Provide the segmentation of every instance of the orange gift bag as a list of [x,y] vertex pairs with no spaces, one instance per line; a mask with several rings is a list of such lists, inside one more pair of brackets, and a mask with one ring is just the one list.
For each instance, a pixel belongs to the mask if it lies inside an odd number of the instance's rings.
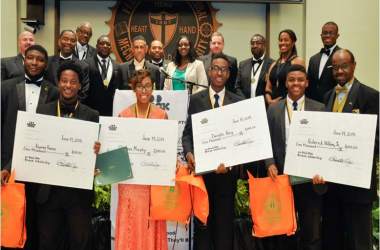
[[178,180],[182,176],[188,175],[188,171],[186,166],[179,166],[176,176],[176,182],[175,186],[151,186],[151,197],[150,214],[150,218],[156,220],[166,220],[177,221],[183,223],[188,223],[192,208],[190,194],[190,186],[185,182]]
[[26,226],[25,222],[26,208],[25,185],[21,183],[15,183],[14,180],[14,172],[13,172],[7,184],[1,186],[1,246],[8,247],[17,248],[21,248],[24,246],[26,239]]
[[293,195],[289,179],[287,175],[278,175],[274,182],[270,177],[264,178],[255,178],[249,173],[250,208],[253,222],[252,235],[258,237],[264,237],[283,234],[290,235],[294,234],[297,228],[297,227]]

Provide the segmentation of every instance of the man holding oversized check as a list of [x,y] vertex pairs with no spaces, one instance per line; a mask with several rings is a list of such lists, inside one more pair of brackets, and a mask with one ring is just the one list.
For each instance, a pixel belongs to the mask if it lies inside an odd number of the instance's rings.
[[19,113],[16,132],[13,158],[12,162],[17,174],[16,178],[20,180],[39,183],[36,192],[36,200],[38,208],[38,221],[39,249],[58,249],[64,245],[71,250],[88,250],[93,249],[91,243],[91,207],[93,195],[92,191],[95,162],[95,155],[92,151],[98,152],[100,147],[99,143],[92,144],[97,140],[99,130],[98,119],[99,113],[78,102],[78,92],[81,86],[82,78],[82,69],[76,62],[69,61],[60,66],[57,73],[59,81],[58,85],[59,91],[59,100],[38,107],[36,112],[45,115],[30,115],[26,113]]
[[[320,111],[324,110],[324,105],[308,98],[304,94],[308,84],[307,75],[304,66],[294,64],[289,68],[286,79],[286,85],[288,92],[287,97],[275,104],[268,107],[268,120],[271,136],[273,152],[273,158],[265,160],[266,165],[269,176],[275,181],[277,174],[283,174],[287,144],[289,136],[289,128],[293,115],[295,111]],[[293,186],[294,197],[300,225],[300,249],[306,249],[321,250],[320,224],[322,201],[322,197],[315,192],[311,183],[304,180],[303,178],[303,182]],[[278,241],[279,244],[284,244],[284,242]]]
[[[342,138],[346,138],[353,137],[356,144],[360,145],[359,150],[364,145],[370,148],[375,140],[373,159],[369,157],[369,163],[372,159],[372,168],[368,172],[370,181],[367,182],[369,189],[347,185],[328,183],[329,188],[325,198],[323,225],[323,249],[330,250],[348,249],[363,250],[372,249],[372,220],[371,216],[372,202],[377,199],[376,167],[375,156],[378,152],[378,122],[377,120],[376,135],[372,134],[372,138],[367,138],[361,146],[359,140],[354,138],[361,133],[366,134],[374,131],[360,131],[360,125],[357,134],[347,131],[340,131],[337,129],[336,134],[340,133]],[[359,82],[354,76],[354,72],[356,64],[353,54],[348,50],[344,49],[340,49],[333,54],[332,61],[333,75],[338,85],[333,89],[327,93],[325,102],[327,111],[342,113],[371,114],[377,115],[377,117],[366,116],[368,122],[371,117],[371,121],[378,119],[379,111],[379,92]],[[372,150],[366,150],[355,157],[355,152],[354,148],[344,148],[347,150],[352,149],[351,161],[348,157],[341,159],[330,157],[339,166],[346,167],[338,174],[344,177],[347,167],[364,158],[368,153],[372,154]],[[361,178],[360,173],[347,177],[354,183]],[[362,126],[368,126],[366,130],[370,130],[369,122]],[[361,120],[363,121],[365,117],[363,116]]]
[[[207,225],[204,225],[195,217],[194,246],[195,249],[213,249],[217,250],[222,249],[232,249],[233,245],[233,229],[234,207],[234,196],[236,188],[237,171],[231,171],[223,162],[219,162],[219,165],[210,166],[214,171],[203,175],[209,198],[209,213]],[[211,86],[206,90],[201,91],[191,96],[188,112],[188,116],[182,139],[184,151],[189,167],[193,171],[197,167],[194,156],[193,129],[192,122],[192,115],[207,110],[216,109],[222,106],[240,101],[242,98],[232,93],[225,89],[225,84],[229,76],[229,62],[226,56],[222,54],[218,54],[213,56],[208,72],[211,82]],[[224,126],[221,124],[215,124],[218,126]]]

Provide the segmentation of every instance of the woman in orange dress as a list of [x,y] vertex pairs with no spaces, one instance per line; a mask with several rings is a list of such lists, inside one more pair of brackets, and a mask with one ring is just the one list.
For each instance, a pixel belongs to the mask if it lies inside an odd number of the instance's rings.
[[[150,220],[149,217],[150,195],[150,185],[119,184],[118,189],[119,197],[116,217],[115,250],[168,250],[167,238],[166,221]],[[132,118],[155,119],[167,119],[167,115],[165,111],[154,105],[150,102],[153,90],[153,85],[149,71],[143,69],[135,72],[130,82],[136,95],[137,102],[122,111],[119,115],[121,117]]]

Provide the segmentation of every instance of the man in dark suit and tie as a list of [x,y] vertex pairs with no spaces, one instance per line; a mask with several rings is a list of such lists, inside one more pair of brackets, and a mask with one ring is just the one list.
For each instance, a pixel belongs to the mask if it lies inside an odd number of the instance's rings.
[[319,53],[312,56],[309,61],[308,71],[309,85],[308,89],[306,91],[306,96],[319,102],[324,102],[324,95],[335,86],[335,81],[332,74],[331,55],[340,48],[337,46],[336,41],[339,36],[338,27],[335,22],[328,22],[323,25],[321,34],[321,38],[324,46]]
[[252,36],[250,43],[251,49],[252,57],[247,59],[239,63],[239,68],[237,76],[235,88],[236,88],[236,93],[246,98],[251,98],[265,94],[266,80],[266,75],[268,72],[270,66],[273,62],[273,59],[267,56],[265,52],[266,46],[266,42],[265,37],[259,34],[256,34]]
[[[58,90],[54,85],[44,79],[43,75],[47,65],[48,55],[45,49],[39,45],[31,45],[25,52],[25,60],[24,64],[25,74],[23,79],[13,78],[2,82],[1,101],[2,128],[1,149],[1,180],[2,184],[7,183],[11,170],[11,164],[15,134],[17,117],[17,111],[23,111],[36,113],[36,109],[41,105],[58,99]],[[27,239],[24,248],[29,250],[38,248],[37,241],[38,237],[36,227],[36,222],[34,196],[35,185],[27,182],[25,187],[26,193],[26,217]]]
[[[366,250],[372,249],[372,218],[371,213],[373,201],[378,200],[377,191],[376,164],[376,157],[378,154],[379,147],[378,137],[379,133],[378,122],[375,140],[374,156],[370,189],[361,188],[345,185],[332,183],[328,183],[328,190],[325,195],[323,213],[323,250],[341,250],[345,249]],[[326,95],[325,102],[327,110],[333,112],[372,114],[379,116],[379,92],[365,85],[357,80],[354,76],[356,64],[354,56],[348,49],[340,49],[335,52],[332,57],[332,62],[333,76],[337,84],[334,89],[330,90]],[[357,178],[355,175],[351,178]]]
[[132,39],[132,47],[133,59],[128,62],[121,64],[119,68],[121,73],[121,77],[122,83],[119,89],[131,89],[131,86],[129,84],[129,78],[132,77],[135,71],[141,69],[147,69],[150,73],[156,90],[160,90],[163,89],[164,81],[165,80],[161,75],[159,68],[153,64],[148,61],[145,57],[147,52],[148,52],[148,48],[147,43],[144,37],[139,35]]
[[79,95],[80,100],[84,100],[87,97],[89,89],[89,82],[88,67],[87,63],[81,61],[75,57],[74,52],[77,39],[75,32],[71,30],[63,30],[60,34],[58,40],[59,54],[49,57],[48,65],[46,74],[46,78],[51,82],[57,86],[58,86],[58,82],[57,71],[61,63],[68,60],[78,61],[82,69],[81,74],[83,74],[83,79]]
[[[93,200],[94,194],[93,190],[39,184],[36,193],[36,198],[38,217],[39,250],[63,249],[72,250],[91,250],[95,248],[92,245],[92,230],[91,223],[92,209],[91,205]],[[65,119],[76,119],[94,122],[98,122],[100,114],[96,111],[79,102],[78,93],[82,82],[81,66],[79,61],[74,61],[70,60],[61,64],[58,69],[57,73],[59,81],[58,85],[59,91],[59,100],[43,105],[38,108],[37,112],[41,114],[56,116]],[[94,149],[96,154],[99,150],[101,145],[95,142]],[[94,145],[88,145],[90,148]]]
[[[234,198],[239,169],[235,167],[231,170],[222,163],[218,166],[215,166],[216,170],[215,172],[204,174],[203,177],[208,194],[209,202],[209,214],[206,226],[195,217],[194,242],[194,250],[208,250],[212,249],[216,250],[233,249],[233,230],[234,208]],[[210,87],[191,96],[188,111],[188,115],[182,139],[182,143],[184,151],[190,170],[194,170],[195,164],[193,142],[193,136],[191,115],[197,113],[240,101],[243,98],[229,91],[225,88],[225,84],[229,76],[230,63],[227,57],[222,54],[215,54],[212,59],[208,74],[211,80]]]
[[149,58],[150,56],[149,62],[155,65],[160,68],[163,68],[165,71],[169,62],[169,61],[165,59],[164,54],[163,45],[161,41],[157,40],[153,40],[151,43],[149,50]]
[[[224,45],[224,39],[223,35],[219,32],[215,32],[211,35],[210,46],[210,53],[199,58],[203,63],[207,74],[209,72],[207,72],[210,67],[212,58],[212,55],[215,54],[223,53]],[[235,92],[235,84],[238,70],[237,67],[237,61],[235,57],[230,56],[226,55],[229,61],[230,65],[230,75],[225,85],[226,89],[230,91],[231,92]],[[208,81],[210,84],[210,78],[208,75]]]
[[90,23],[88,22],[84,22],[77,27],[76,32],[77,40],[74,52],[74,55],[80,60],[85,60],[85,59],[94,57],[96,54],[96,49],[90,45],[89,46],[89,42],[92,36],[92,27]]
[[[324,105],[308,98],[304,96],[305,90],[308,86],[307,74],[304,66],[294,64],[289,69],[287,74],[286,83],[288,91],[287,97],[281,100],[277,103],[269,106],[267,114],[272,144],[273,154],[273,158],[265,160],[268,174],[274,181],[278,174],[283,174],[287,143],[292,115],[294,111],[324,111]],[[293,185],[294,198],[299,220],[300,229],[299,233],[300,239],[300,250],[321,250],[321,237],[320,233],[321,229],[321,218],[322,196],[315,192],[323,187],[314,187],[311,182]],[[274,249],[286,249],[286,240],[281,236],[275,238],[279,241],[273,240],[275,246]]]
[[17,56],[4,58],[1,59],[1,80],[5,80],[10,79],[16,77],[23,77],[25,73],[24,70],[24,65],[23,65],[25,54],[26,49],[35,44],[35,39],[34,34],[28,31],[24,31],[19,34],[18,39],[18,47],[19,53]]
[[114,60],[110,58],[111,48],[111,44],[109,39],[107,35],[103,35],[98,38],[96,46],[97,54],[94,56],[86,60],[89,66],[89,73],[90,85],[89,94],[84,103],[90,107],[96,110],[103,116],[112,116],[113,104],[113,100],[115,92],[115,89],[117,89],[121,83],[120,78],[119,80],[118,66]]

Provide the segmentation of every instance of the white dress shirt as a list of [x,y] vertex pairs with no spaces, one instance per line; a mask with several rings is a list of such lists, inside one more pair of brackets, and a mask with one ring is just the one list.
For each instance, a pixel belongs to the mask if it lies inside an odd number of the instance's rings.
[[214,95],[217,94],[218,94],[219,98],[218,101],[219,107],[222,106],[223,106],[224,99],[225,95],[225,87],[220,91],[219,92],[215,92],[212,88],[210,85],[209,90],[209,96],[213,109],[215,104],[215,99]]
[[87,54],[88,46],[87,44],[82,46],[78,41],[76,47],[78,55],[78,56],[80,60],[84,60],[85,59]]
[[[252,66],[251,75],[251,98],[254,98],[256,95],[256,91],[258,84],[259,77],[262,69],[263,61],[265,56],[265,53],[261,58],[257,59],[254,56],[252,60],[257,60],[261,59],[262,61],[262,63],[260,65],[257,63],[256,62],[253,68]],[[256,74],[254,76],[254,72],[257,70]]]
[[[34,84],[25,84],[25,92],[26,110],[27,112],[36,113],[36,111],[38,104],[41,88],[38,86]],[[44,78],[42,77],[37,81],[40,81]],[[25,75],[25,78],[30,78]]]
[[[292,117],[293,112],[293,103],[294,101],[287,96],[286,102],[285,113],[285,142],[287,146],[287,143],[289,134],[289,130],[291,118],[289,120],[289,115]],[[296,101],[297,103],[297,111],[304,111],[305,95],[304,95]],[[289,114],[288,113],[289,111]]]
[[329,57],[332,55],[332,51],[334,50],[337,45],[336,44],[330,48],[329,49],[330,53],[328,57],[325,53],[322,53],[322,54],[319,67],[319,73],[318,78],[320,78],[324,68],[327,62]]
[[138,62],[134,57],[133,61],[134,59],[134,63],[135,69],[136,71],[144,68],[145,63],[145,59],[141,60],[141,62]]
[[102,70],[101,65],[103,63],[102,60],[104,59],[106,60],[105,64],[107,69],[107,75],[105,81],[107,81],[109,83],[112,77],[113,67],[110,57],[104,58],[103,58],[98,55],[97,56],[99,62],[98,67],[100,73],[102,74]]

